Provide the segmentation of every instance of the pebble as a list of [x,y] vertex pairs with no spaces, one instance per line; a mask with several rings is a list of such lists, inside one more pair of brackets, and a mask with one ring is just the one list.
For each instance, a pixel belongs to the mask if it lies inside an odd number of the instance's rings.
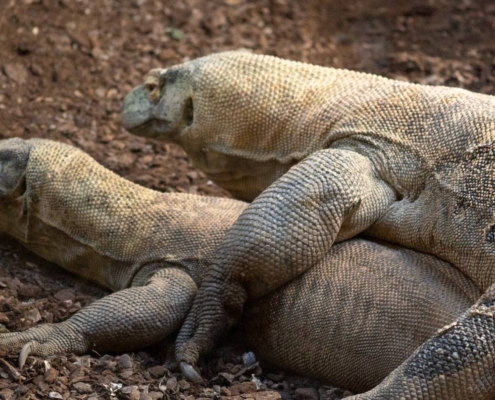
[[176,391],[178,386],[177,379],[178,378],[172,377],[168,379],[167,378],[166,387],[169,389],[173,391]]
[[28,70],[23,64],[17,63],[8,63],[3,66],[4,71],[7,76],[12,80],[21,85],[23,85],[27,83],[29,76]]
[[2,398],[4,400],[10,400],[14,398],[14,391],[10,389],[6,388],[5,388],[0,391],[0,398]]
[[149,370],[148,371],[153,378],[160,378],[166,373],[167,369],[161,365],[158,365],[147,369]]
[[36,308],[31,308],[26,314],[26,319],[30,320],[33,324],[34,324],[41,320],[41,316],[39,310]]
[[21,396],[25,394],[29,391],[29,387],[25,385],[20,385],[15,391],[16,395],[21,395]]
[[59,375],[59,371],[54,368],[51,368],[47,370],[44,375],[44,382],[49,384],[53,383],[57,379]]
[[232,396],[237,396],[241,394],[252,393],[257,391],[257,388],[255,383],[251,381],[246,382],[238,383],[237,383],[233,385],[229,388],[230,391]]
[[92,391],[92,387],[90,384],[82,382],[77,382],[79,383],[75,383],[73,386],[76,391],[81,394],[90,394]]
[[186,380],[180,380],[178,383],[179,386],[182,391],[189,390],[191,386]]
[[319,396],[318,391],[314,388],[299,388],[295,390],[295,399],[298,400],[318,400]]
[[127,386],[122,388],[121,390],[121,394],[125,395],[125,398],[131,400],[139,400],[140,396],[140,393],[138,387],[134,385],[130,386]]
[[122,369],[128,369],[132,368],[133,364],[131,357],[127,354],[123,354],[119,359],[117,363],[118,367]]

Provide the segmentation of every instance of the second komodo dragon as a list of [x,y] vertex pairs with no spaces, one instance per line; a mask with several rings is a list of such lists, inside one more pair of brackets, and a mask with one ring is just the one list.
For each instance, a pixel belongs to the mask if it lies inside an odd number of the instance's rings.
[[[140,187],[108,171],[83,152],[70,146],[45,140],[0,140],[0,230],[13,236],[28,249],[76,274],[111,289],[116,292],[95,302],[63,323],[40,325],[24,332],[0,334],[0,347],[6,350],[23,346],[20,357],[22,365],[29,353],[45,356],[55,353],[101,351],[128,351],[158,341],[178,328],[185,317],[196,291],[211,263],[215,249],[246,205],[238,201],[181,194],[164,194]],[[241,340],[252,344],[264,357],[277,364],[305,374],[313,375],[358,392],[373,388],[440,328],[458,318],[456,327],[446,328],[432,340],[450,341],[450,336],[457,328],[456,342],[476,343],[477,354],[469,354],[478,376],[462,390],[439,399],[487,399],[493,387],[493,364],[486,356],[492,355],[489,343],[478,344],[480,334],[488,339],[494,332],[486,329],[487,308],[491,304],[485,299],[470,308],[480,293],[472,282],[449,264],[424,254],[356,238],[335,246],[324,259],[311,270],[269,296],[249,305],[239,333]],[[407,375],[407,367],[421,370],[422,364],[416,362],[418,355],[423,362],[429,362],[422,352],[432,344],[428,340],[405,364],[392,373],[392,377]],[[379,385],[374,395],[355,398],[385,399]]]
[[[124,126],[133,133],[180,144],[198,168],[236,197],[253,201],[235,223],[216,252],[212,264],[177,339],[176,358],[186,372],[241,315],[244,302],[259,298],[309,269],[326,257],[332,245],[363,232],[371,236],[438,256],[454,265],[490,296],[495,292],[495,197],[495,97],[455,88],[423,86],[358,72],[328,68],[243,52],[226,52],[203,57],[166,69],[151,71],[143,83],[126,97],[122,118]],[[457,374],[467,374],[476,357],[465,342],[447,348],[439,341],[421,356],[429,360],[436,351],[444,354],[445,362],[432,365],[419,376],[417,367],[409,369],[410,381],[396,381],[393,398],[439,393],[450,385],[466,386]],[[492,311],[486,311],[487,323],[493,327]],[[472,370],[466,379],[475,381],[476,375]]]

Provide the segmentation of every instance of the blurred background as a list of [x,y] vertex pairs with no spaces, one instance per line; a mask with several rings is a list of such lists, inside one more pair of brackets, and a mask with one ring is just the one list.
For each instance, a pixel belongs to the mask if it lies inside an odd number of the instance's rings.
[[174,146],[148,142],[131,136],[120,128],[120,111],[123,97],[151,68],[168,66],[217,51],[242,48],[262,53],[329,66],[349,68],[422,83],[458,86],[485,93],[495,94],[495,3],[491,0],[149,0],[1,0],[2,11],[0,17],[0,136],[45,137],[73,143],[116,172],[141,184],[160,190],[226,195],[191,167],[183,153]]

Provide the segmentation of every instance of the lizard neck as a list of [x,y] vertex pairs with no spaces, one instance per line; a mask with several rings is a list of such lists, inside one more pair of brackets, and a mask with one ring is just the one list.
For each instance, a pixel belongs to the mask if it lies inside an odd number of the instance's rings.
[[317,150],[328,147],[335,141],[352,134],[353,132],[332,129],[348,113],[343,97],[359,96],[375,84],[376,80],[386,79],[351,71],[316,66],[264,56],[254,56],[244,53],[229,53],[197,60],[193,83],[194,101],[194,122],[182,131],[177,141],[186,151],[196,166],[207,174],[210,179],[239,198],[250,201],[291,167]]

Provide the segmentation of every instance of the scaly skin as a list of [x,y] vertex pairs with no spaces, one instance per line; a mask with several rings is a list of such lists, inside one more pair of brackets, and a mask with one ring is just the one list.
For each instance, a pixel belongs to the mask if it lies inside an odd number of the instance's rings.
[[178,362],[194,364],[239,317],[245,301],[259,298],[312,267],[324,258],[332,244],[364,231],[369,235],[435,255],[451,263],[468,276],[483,292],[495,284],[495,229],[493,213],[495,186],[495,97],[452,88],[422,86],[351,71],[326,68],[241,52],[227,52],[204,57],[164,70],[152,70],[144,82],[126,97],[122,124],[133,133],[180,144],[199,168],[218,184],[239,198],[253,201],[236,222],[219,248],[178,337],[176,355]]
[[[27,248],[73,272],[113,289],[117,292],[95,302],[63,323],[42,325],[23,332],[0,335],[0,348],[24,347],[19,358],[22,365],[29,353],[45,356],[68,352],[86,353],[93,349],[100,351],[129,351],[157,341],[180,326],[217,247],[245,205],[233,200],[209,199],[196,196],[157,193],[128,182],[105,169],[81,151],[69,146],[49,141],[12,139],[0,141],[0,230],[17,238]],[[384,244],[358,239],[339,244],[308,272],[274,293],[249,306],[246,311],[241,340],[250,342],[265,358],[284,367],[323,378],[358,392],[370,389],[392,372],[391,377],[375,389],[379,393],[400,393],[390,382],[407,382],[408,370],[404,367],[391,372],[439,328],[460,316],[480,295],[479,289],[456,269],[434,257]],[[483,357],[477,368],[477,394],[468,398],[485,399],[494,389],[489,377],[493,370],[489,358]],[[478,329],[492,328],[484,322],[490,310],[475,305],[468,314],[480,319],[462,332],[462,340],[474,342],[478,339]],[[414,358],[428,342],[413,355],[409,364],[417,368]],[[379,394],[371,398],[396,398]],[[424,364],[422,372],[429,373],[429,366]],[[464,398],[453,394],[449,399]]]
[[118,176],[100,165],[87,155],[71,146],[45,140],[0,140],[0,231],[12,236],[28,249],[74,273],[116,292],[92,305],[61,325],[46,326],[21,333],[0,336],[0,345],[9,348],[25,344],[20,360],[21,365],[29,352],[40,355],[71,351],[85,353],[92,349],[111,351],[128,350],[156,342],[176,330],[182,323],[211,260],[215,248],[246,205],[239,201],[182,194],[161,193],[141,187]]
[[[432,256],[411,250],[361,239],[352,239],[335,245],[322,262],[274,292],[253,303],[248,303],[235,337],[257,351],[257,355],[279,366],[329,381],[334,385],[359,393],[374,388],[417,349],[417,340],[423,342],[435,335],[438,329],[453,322],[475,302],[481,293],[473,283],[450,265]],[[394,399],[401,396],[376,396],[375,398]],[[488,366],[483,372],[488,376],[491,371]],[[488,389],[480,386],[480,392],[488,393]],[[453,396],[440,398],[461,398]],[[465,336],[469,341],[469,332]]]

